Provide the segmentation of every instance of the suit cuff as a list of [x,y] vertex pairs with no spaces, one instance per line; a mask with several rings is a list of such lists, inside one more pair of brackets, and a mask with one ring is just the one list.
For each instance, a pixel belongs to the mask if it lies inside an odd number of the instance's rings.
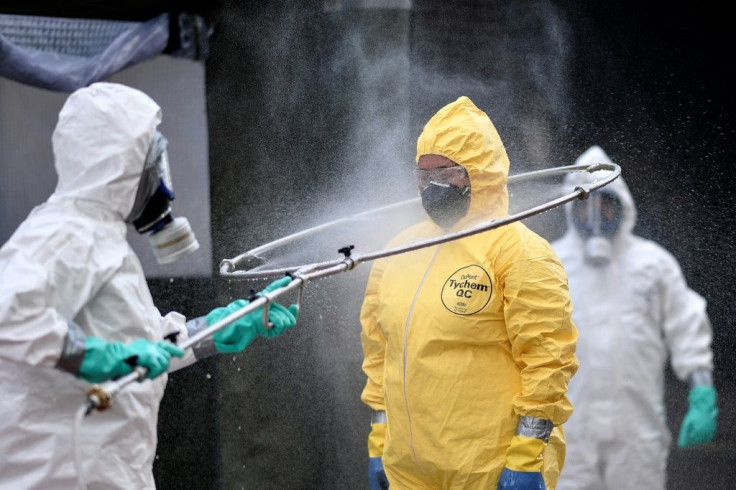
[[540,439],[547,443],[554,425],[550,420],[528,416],[520,416],[515,435],[533,438]]
[[371,420],[371,424],[377,424],[375,423],[386,424],[387,422],[386,415],[385,411],[381,410],[374,410],[372,411]]
[[68,327],[67,334],[65,335],[60,357],[55,367],[60,370],[70,373],[76,376],[79,372],[86,352],[85,340],[86,336],[81,326],[72,321],[67,321]]
[[693,372],[688,376],[688,380],[691,387],[703,385],[712,386],[713,382],[712,372],[707,369],[700,369]]
[[[218,354],[212,337],[207,337],[193,345],[192,348],[195,358],[198,360]],[[200,331],[208,327],[206,316],[202,316],[187,321],[185,325],[186,325],[188,337],[191,338]]]

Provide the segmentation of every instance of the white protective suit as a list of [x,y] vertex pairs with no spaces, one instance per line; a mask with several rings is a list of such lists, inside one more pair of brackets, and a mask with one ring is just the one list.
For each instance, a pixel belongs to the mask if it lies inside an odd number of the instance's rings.
[[[188,338],[183,315],[173,312],[162,318],[153,302],[138,259],[126,241],[125,219],[133,205],[144,159],[162,114],[158,105],[142,92],[118,84],[98,83],[72,93],[61,110],[52,141],[59,184],[46,202],[35,208],[0,251],[0,441],[0,489],[77,489],[77,477],[73,462],[73,421],[76,413],[85,400],[90,384],[56,368],[70,319],[82,327],[86,335],[125,343],[141,338],[160,340],[167,334],[179,331],[179,341]],[[81,427],[81,446],[83,469],[89,489],[154,489],[152,466],[156,449],[158,408],[167,380],[167,374],[125,387],[115,398],[112,408],[86,416]],[[195,361],[191,349],[187,349],[185,358],[172,360],[170,371]]]
[[[603,267],[587,264],[583,252],[584,242],[572,223],[571,203],[566,204],[568,230],[562,238],[552,244],[566,268],[573,305],[573,319],[579,330],[577,349],[580,367],[570,384],[568,395],[576,410],[565,425],[567,440],[567,457],[557,490],[623,490],[632,489],[661,490],[665,489],[666,465],[671,438],[665,419],[664,390],[664,372],[668,354],[676,376],[684,381],[697,370],[712,371],[711,330],[704,299],[688,287],[677,260],[658,244],[632,234],[637,216],[634,201],[623,179],[619,178],[597,192],[613,192],[619,197],[623,209],[621,227],[612,242],[611,262]],[[578,164],[611,163],[610,159],[599,146],[594,146],[580,156]],[[595,176],[581,172],[567,175],[566,185],[580,184],[580,177],[592,182]]]

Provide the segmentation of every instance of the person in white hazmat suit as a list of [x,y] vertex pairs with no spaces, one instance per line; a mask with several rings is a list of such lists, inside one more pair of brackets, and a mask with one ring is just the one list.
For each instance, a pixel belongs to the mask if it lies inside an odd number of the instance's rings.
[[[165,138],[156,130],[161,120],[161,108],[143,92],[119,84],[97,83],[70,94],[61,111],[52,139],[58,185],[47,201],[35,208],[0,250],[0,460],[0,489],[71,489],[79,487],[73,459],[73,423],[91,385],[125,375],[136,365],[146,367],[148,379],[128,385],[117,394],[111,408],[87,416],[79,433],[83,480],[89,489],[154,489],[152,468],[157,442],[157,412],[167,380],[166,373],[218,352],[240,352],[258,336],[275,337],[295,324],[297,311],[271,302],[268,319],[272,325],[264,326],[262,307],[244,316],[184,351],[174,344],[248,304],[244,299],[189,321],[180,313],[172,312],[163,317],[155,307],[139,261],[126,240],[127,222],[149,237],[159,262],[167,263],[199,247],[187,220],[170,216],[173,198]],[[291,279],[287,276],[269,285],[268,292],[286,285]]]
[[[576,410],[564,426],[568,442],[565,468],[560,477],[558,490],[664,490],[671,437],[666,423],[664,397],[664,372],[668,356],[677,378],[690,383],[689,409],[682,424],[678,442],[682,448],[710,442],[715,434],[717,417],[716,394],[712,381],[713,359],[711,347],[712,333],[704,298],[689,288],[677,260],[659,244],[633,234],[637,214],[633,198],[623,178],[619,177],[584,200],[566,204],[567,233],[552,244],[566,269],[573,305],[573,318],[579,330],[577,350],[581,368],[570,384],[568,395]],[[600,146],[592,146],[579,157],[575,164],[612,163]],[[566,191],[597,178],[596,173],[578,172],[566,175]]]

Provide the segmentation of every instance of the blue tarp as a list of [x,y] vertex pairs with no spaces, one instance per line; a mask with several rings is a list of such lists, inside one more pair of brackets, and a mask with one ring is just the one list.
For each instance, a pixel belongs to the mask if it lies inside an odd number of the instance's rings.
[[[172,56],[202,59],[206,57],[209,32],[201,18],[186,14],[178,14],[175,34],[178,38],[176,43],[170,43],[170,18],[167,12],[145,22],[139,23],[116,23],[117,31],[110,42],[97,52],[89,48],[85,52],[84,43],[93,46],[97,27],[88,29],[88,39],[85,39],[85,24],[90,22],[84,19],[56,19],[57,25],[54,29],[48,28],[44,31],[43,23],[38,27],[28,28],[28,35],[18,34],[11,36],[0,31],[0,76],[22,83],[54,91],[70,92],[104,79],[125,68],[153,58],[166,51]],[[49,42],[53,36],[61,33],[66,37],[58,42]],[[75,49],[54,49],[64,46],[65,41],[69,47],[72,42]],[[4,16],[6,21],[13,16]],[[104,21],[95,21],[97,26]],[[22,20],[26,21],[30,18],[25,16]]]

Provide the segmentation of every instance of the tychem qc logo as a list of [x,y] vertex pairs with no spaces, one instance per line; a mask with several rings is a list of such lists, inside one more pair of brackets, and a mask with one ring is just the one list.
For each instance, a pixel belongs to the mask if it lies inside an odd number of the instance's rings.
[[490,300],[492,292],[492,284],[489,274],[481,267],[477,265],[471,265],[462,268],[453,273],[446,281],[443,287],[441,296],[444,306],[450,311],[459,315],[471,315],[480,311],[487,305]]

